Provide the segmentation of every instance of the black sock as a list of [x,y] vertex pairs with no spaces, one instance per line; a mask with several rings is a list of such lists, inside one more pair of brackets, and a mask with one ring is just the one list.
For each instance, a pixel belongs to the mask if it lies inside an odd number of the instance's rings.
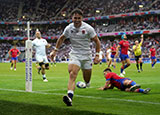
[[139,69],[139,64],[136,64],[137,68],[138,71]]
[[73,94],[72,93],[68,93],[68,96],[72,99],[73,98]]
[[41,70],[41,67],[40,67],[37,69]]
[[12,62],[11,67],[13,67],[13,63]]
[[141,61],[140,65],[141,71],[142,69],[142,65],[143,63]]

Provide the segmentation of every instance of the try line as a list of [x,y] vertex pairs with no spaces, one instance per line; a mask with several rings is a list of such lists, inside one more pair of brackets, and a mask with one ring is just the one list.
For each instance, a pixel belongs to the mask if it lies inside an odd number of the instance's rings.
[[[156,105],[160,105],[160,103],[159,102],[155,102],[143,101],[138,101],[129,99],[125,99],[113,98],[106,98],[100,97],[88,96],[80,95],[76,95],[74,96],[83,98],[96,99],[103,100],[118,101],[127,102],[136,103],[149,104]],[[60,93],[48,93],[37,91],[27,92],[24,90],[9,89],[6,89],[0,88],[1,91],[9,91],[16,92],[31,93],[37,94],[52,95],[61,95],[62,96],[66,94]]]

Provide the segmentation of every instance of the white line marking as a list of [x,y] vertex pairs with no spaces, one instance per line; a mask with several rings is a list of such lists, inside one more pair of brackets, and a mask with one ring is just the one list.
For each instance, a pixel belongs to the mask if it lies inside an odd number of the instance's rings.
[[[129,102],[138,103],[147,104],[160,105],[160,103],[156,102],[141,101],[132,100],[130,99],[126,99],[112,98],[105,98],[101,97],[87,96],[80,95],[76,95],[74,96],[83,98],[96,99],[105,100],[118,101]],[[65,95],[67,94],[59,93],[47,93],[36,91],[32,91],[31,93],[39,94],[52,95],[62,95],[60,96]],[[17,92],[21,92],[28,93],[24,90],[20,90],[12,89],[6,89],[0,88],[1,91],[10,91]]]
[[67,92],[67,89],[65,88],[63,89],[53,89],[43,90],[39,90],[35,92],[40,92],[53,91],[62,91],[66,90]]

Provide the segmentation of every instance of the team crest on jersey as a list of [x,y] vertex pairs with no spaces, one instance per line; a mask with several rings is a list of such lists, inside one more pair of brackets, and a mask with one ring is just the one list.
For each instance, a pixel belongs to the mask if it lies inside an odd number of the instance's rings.
[[82,30],[82,34],[85,34],[86,33],[84,29]]

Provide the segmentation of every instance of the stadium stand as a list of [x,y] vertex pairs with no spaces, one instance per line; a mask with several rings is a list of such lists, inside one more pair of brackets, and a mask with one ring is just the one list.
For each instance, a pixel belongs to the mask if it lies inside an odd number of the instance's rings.
[[[23,37],[22,39],[27,36],[25,21],[29,21],[33,22],[37,21],[40,23],[32,24],[31,27],[31,35],[34,39],[34,35],[37,28],[41,31],[43,37],[47,37],[48,41],[52,44],[52,48],[48,50],[48,54],[53,49],[55,45],[56,39],[50,40],[50,37],[58,36],[62,33],[64,28],[70,23],[66,19],[70,19],[72,10],[77,8],[82,9],[84,13],[84,17],[92,17],[107,16],[117,14],[114,18],[110,17],[106,19],[94,20],[85,20],[89,23],[94,27],[97,33],[119,32],[134,31],[141,31],[137,34],[141,34],[142,32],[141,30],[147,31],[151,30],[152,31],[157,30],[159,33],[160,25],[160,1],[158,0],[109,0],[108,1],[104,0],[99,1],[97,0],[57,0],[59,1],[53,0],[52,2],[49,0],[32,0],[32,2],[28,2],[28,0],[10,0],[8,1],[4,0],[0,0],[1,4],[0,5],[1,9],[0,10],[0,39],[4,39],[0,41],[0,49],[1,47],[0,56],[0,60],[1,60],[7,57],[6,55],[11,47],[14,37]],[[159,35],[150,33],[152,35],[146,35],[146,37],[143,46],[143,52],[145,52],[142,57],[148,57],[149,49],[153,43],[155,45],[160,58],[160,46],[159,48],[160,37]],[[121,34],[118,34],[118,36],[105,36],[101,38],[102,49],[104,53],[106,48],[107,47],[114,43],[118,43]],[[58,59],[61,60],[67,58],[71,47],[68,39],[61,47],[58,53]],[[135,39],[137,39],[137,35],[129,36],[129,40],[132,48]],[[17,42],[19,47],[23,52],[24,46],[21,42]],[[65,20],[63,24],[59,23],[52,23],[52,21],[59,22],[56,20]],[[148,11],[150,12],[145,12],[140,15],[135,15],[134,11],[135,12],[141,12],[144,11]],[[127,14],[127,18],[122,15],[126,13],[132,13],[132,15]],[[94,47],[94,44],[91,44],[91,47]],[[43,21],[47,21],[44,25]],[[157,13],[150,13],[154,11]],[[12,23],[6,23],[10,21]],[[5,47],[5,49],[2,48]],[[130,56],[133,57],[133,55]]]
[[103,16],[117,14],[133,12],[156,10],[160,9],[160,1],[158,0],[119,0],[121,1],[113,0],[108,0],[110,1],[103,0],[99,1],[95,0],[57,0],[53,0],[52,2],[49,0],[32,0],[32,2],[28,2],[28,0],[11,0],[7,1],[3,0],[0,0],[1,4],[0,5],[1,8],[0,13],[0,21],[28,21],[26,20],[35,21],[40,21],[55,20],[66,19],[70,18],[70,13],[73,9],[78,8],[82,9],[84,13],[84,17],[88,17]]

